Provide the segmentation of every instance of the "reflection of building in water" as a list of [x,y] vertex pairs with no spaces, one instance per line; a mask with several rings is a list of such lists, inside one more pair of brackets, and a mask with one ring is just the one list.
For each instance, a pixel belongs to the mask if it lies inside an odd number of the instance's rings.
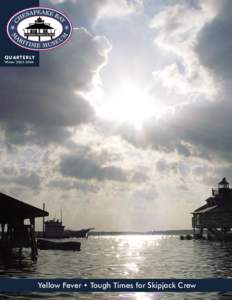
[[223,240],[232,238],[232,190],[229,185],[225,177],[219,183],[217,189],[212,189],[212,196],[206,199],[206,204],[200,207],[193,212],[192,224],[194,232],[195,237],[202,238],[203,236],[204,229],[208,230],[207,231],[207,237],[210,239],[219,239]]
[[51,28],[50,23],[45,23],[45,21],[40,17],[36,19],[34,23],[30,23],[29,26],[24,29],[24,35],[27,39],[30,37],[38,37],[38,40],[41,41],[41,37],[50,37],[51,39],[52,40],[55,35],[55,31],[56,31],[52,26]]
[[50,238],[60,238],[64,236],[64,230],[65,226],[62,223],[62,221],[56,220],[50,220],[45,222],[45,229],[44,236]]

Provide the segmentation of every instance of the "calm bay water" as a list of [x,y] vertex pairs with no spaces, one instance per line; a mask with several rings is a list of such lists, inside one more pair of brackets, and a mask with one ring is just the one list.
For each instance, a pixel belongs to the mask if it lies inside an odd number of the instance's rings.
[[[5,277],[30,278],[59,278],[66,277],[70,278],[74,277],[89,278],[221,278],[225,278],[232,277],[232,243],[228,243],[201,241],[181,241],[178,237],[164,236],[103,236],[101,237],[91,237],[87,240],[81,240],[82,244],[82,248],[81,252],[63,251],[40,251],[38,261],[34,264],[30,259],[26,258],[20,261],[16,260],[12,261],[7,265],[0,265],[0,276]],[[59,294],[7,295],[0,295],[0,299],[14,299],[18,300],[29,299],[52,299],[56,300],[67,299],[80,299],[147,300],[176,299],[180,300],[191,299],[232,300],[232,296],[220,294],[188,293],[190,294],[142,293],[97,293],[93,294],[65,293]]]

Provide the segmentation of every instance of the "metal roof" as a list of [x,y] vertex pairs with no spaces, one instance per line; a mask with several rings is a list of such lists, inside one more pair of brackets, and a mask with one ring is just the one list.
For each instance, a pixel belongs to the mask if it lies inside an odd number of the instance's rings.
[[219,206],[216,205],[214,206],[210,206],[197,211],[194,212],[196,213],[205,213],[213,210]]
[[41,217],[47,216],[50,214],[49,213],[43,210],[23,202],[16,199],[10,196],[0,193],[0,223],[6,223],[13,222],[18,219],[25,219]]
[[206,208],[210,206],[208,204],[204,204],[204,205],[194,210],[192,213],[196,213],[201,210]]

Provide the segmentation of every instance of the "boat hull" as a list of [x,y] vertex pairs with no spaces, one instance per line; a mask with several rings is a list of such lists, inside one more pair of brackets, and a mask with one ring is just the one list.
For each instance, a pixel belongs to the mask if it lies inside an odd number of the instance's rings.
[[73,251],[80,251],[81,249],[81,243],[79,242],[56,242],[43,239],[38,239],[37,241],[37,245],[40,250],[56,250]]

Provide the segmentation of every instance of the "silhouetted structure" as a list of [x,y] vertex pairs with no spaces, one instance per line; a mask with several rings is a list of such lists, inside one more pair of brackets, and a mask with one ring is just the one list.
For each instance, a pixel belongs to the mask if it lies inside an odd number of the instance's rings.
[[45,222],[45,226],[44,237],[49,238],[63,238],[64,236],[64,230],[65,226],[63,226],[62,221],[56,220],[50,220]]
[[94,228],[87,228],[89,229],[73,230],[65,230],[64,234],[67,239],[67,237],[69,238],[73,237],[78,238],[88,238],[88,235],[90,231],[96,229]]
[[27,39],[30,37],[38,37],[38,40],[41,41],[41,37],[50,37],[51,39],[52,40],[55,35],[55,29],[52,27],[51,27],[49,23],[45,23],[45,21],[40,17],[36,19],[34,23],[30,23],[29,26],[24,29],[24,35]]
[[38,248],[42,250],[63,250],[80,251],[81,249],[81,243],[76,241],[67,242],[56,242],[44,239],[38,239]]
[[[65,226],[63,225],[62,220],[60,222],[57,218],[57,220],[53,219],[55,220],[49,220],[44,222],[44,226],[45,230],[44,229],[43,237],[48,238],[70,238],[74,237],[79,238],[84,238],[88,237],[88,235],[89,231],[95,229],[93,228],[84,229],[78,230],[65,230]],[[38,232],[37,236],[41,236]]]
[[[38,255],[37,248],[35,237],[35,218],[39,217],[48,216],[48,212],[44,211],[33,206],[20,201],[14,198],[4,194],[0,193],[0,218],[1,230],[0,251],[3,255],[5,253],[10,254],[13,248],[18,248],[20,249],[30,247],[32,256],[34,258]],[[29,225],[24,224],[25,220],[29,220]]]
[[232,190],[229,185],[225,177],[218,184],[218,189],[212,189],[212,196],[206,199],[206,204],[200,207],[193,212],[192,224],[195,238],[203,238],[204,229],[207,229],[207,235],[208,239],[221,239],[219,240],[231,239],[232,235],[231,229],[232,227]]

